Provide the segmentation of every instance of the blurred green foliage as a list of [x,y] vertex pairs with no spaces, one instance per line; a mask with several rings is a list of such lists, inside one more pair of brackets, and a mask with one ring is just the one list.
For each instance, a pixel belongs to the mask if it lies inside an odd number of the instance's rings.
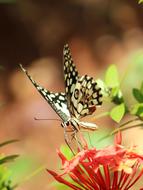
[[[18,186],[19,186],[26,181],[31,179],[34,176],[38,174],[45,169],[45,166],[39,167],[39,164],[37,160],[31,156],[22,156],[18,157],[18,155],[7,155],[5,156],[2,152],[0,155],[0,190],[13,190]],[[9,141],[2,142],[0,145],[0,147],[2,147],[12,143],[17,142],[17,140],[7,140]],[[8,166],[4,165],[8,162],[10,162],[10,164]],[[16,160],[14,159],[17,158]],[[15,162],[12,162],[13,161]]]
[[16,188],[16,187],[17,186],[12,184],[11,175],[11,170],[9,170],[6,166],[2,165],[0,165],[0,190],[12,190]]
[[137,116],[141,119],[143,119],[143,83],[142,81],[140,88],[139,89],[137,88],[133,88],[132,92],[135,99],[136,99],[137,103],[136,103],[132,106],[131,113],[132,114]]
[[110,88],[118,87],[119,85],[119,80],[118,71],[116,65],[110,65],[105,74],[105,84]]
[[[106,86],[106,92],[108,88],[108,96],[109,102],[112,102],[118,106],[112,108],[109,112],[109,116],[115,121],[118,123],[120,122],[123,117],[125,113],[125,106],[126,108],[120,87],[119,75],[118,70],[116,66],[117,65],[110,65],[107,70],[105,74],[105,81],[103,81],[105,86]],[[104,96],[104,93],[103,94]]]
[[45,165],[44,168],[42,165],[42,169],[41,169],[40,170],[41,166],[39,166],[39,162],[36,159],[36,158],[29,155],[25,155],[21,156],[13,162],[10,166],[11,167],[9,167],[12,172],[12,176],[13,180],[17,183],[15,184],[20,184],[25,182],[26,181],[30,180],[32,177],[41,172],[41,170],[43,170],[45,169]]
[[[0,156],[0,190],[12,190],[17,186],[12,184],[11,175],[11,170],[9,169],[4,165],[5,163],[13,161],[14,159],[18,157],[18,155],[11,155],[5,156],[5,155],[1,153]],[[2,147],[12,143],[17,142],[17,140],[10,140],[0,143],[0,147]]]

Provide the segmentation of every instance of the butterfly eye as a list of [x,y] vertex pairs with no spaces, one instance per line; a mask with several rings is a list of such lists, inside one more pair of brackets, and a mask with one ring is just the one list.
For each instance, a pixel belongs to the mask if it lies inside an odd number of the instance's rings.
[[69,126],[69,121],[68,122],[67,120],[66,125]]
[[75,89],[74,94],[75,99],[78,99],[79,95],[79,90],[77,89]]

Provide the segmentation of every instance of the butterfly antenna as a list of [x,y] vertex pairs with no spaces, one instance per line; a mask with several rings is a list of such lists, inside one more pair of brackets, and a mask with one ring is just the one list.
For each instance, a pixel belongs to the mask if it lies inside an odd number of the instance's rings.
[[54,121],[60,121],[61,123],[61,120],[59,119],[52,119],[42,118],[38,118],[34,117],[34,120],[38,120],[38,121],[43,120],[47,120],[51,121],[49,120]]

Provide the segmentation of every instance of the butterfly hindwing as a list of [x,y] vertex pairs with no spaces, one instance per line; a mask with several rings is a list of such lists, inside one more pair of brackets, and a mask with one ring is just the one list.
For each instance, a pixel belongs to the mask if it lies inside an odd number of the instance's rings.
[[93,78],[86,75],[81,77],[80,77],[77,82],[74,89],[71,99],[72,104],[71,109],[72,107],[72,114],[77,118],[81,118],[85,116],[90,115],[96,110],[96,106],[101,105],[101,96],[102,98],[101,90],[98,86],[96,82]]
[[77,117],[75,118],[80,118],[91,114],[96,110],[96,106],[101,104],[102,103],[100,99],[101,95],[101,90],[93,78],[86,75],[81,77],[79,75],[78,77],[78,72],[72,59],[69,47],[67,46],[69,45],[65,45],[64,48],[63,52],[64,58],[64,67],[65,85],[65,89],[67,97],[67,105],[71,115]]
[[63,121],[67,121],[70,116],[70,114],[67,107],[67,102],[65,93],[54,93],[49,91],[38,84],[36,83],[28,73],[27,70],[22,67],[22,65],[20,65],[21,69],[25,72],[27,76],[35,87],[44,98],[55,111],[61,118]]

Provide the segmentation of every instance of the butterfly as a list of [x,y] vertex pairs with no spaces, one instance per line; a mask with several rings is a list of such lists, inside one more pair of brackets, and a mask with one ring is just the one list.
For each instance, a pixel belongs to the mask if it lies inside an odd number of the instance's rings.
[[101,105],[102,103],[101,96],[102,98],[101,88],[99,88],[96,81],[91,77],[87,75],[81,76],[78,75],[78,72],[71,56],[71,53],[68,45],[67,44],[64,46],[63,53],[64,70],[65,88],[65,92],[53,93],[43,87],[34,81],[33,79],[29,74],[27,70],[21,65],[20,66],[32,83],[35,86],[39,93],[40,93],[53,109],[59,116],[62,120],[61,126],[66,130],[69,127],[71,127],[73,131],[77,132],[82,128],[93,130],[97,129],[97,125],[93,123],[86,122],[80,121],[80,119],[88,115],[90,115],[95,111],[97,106]]

